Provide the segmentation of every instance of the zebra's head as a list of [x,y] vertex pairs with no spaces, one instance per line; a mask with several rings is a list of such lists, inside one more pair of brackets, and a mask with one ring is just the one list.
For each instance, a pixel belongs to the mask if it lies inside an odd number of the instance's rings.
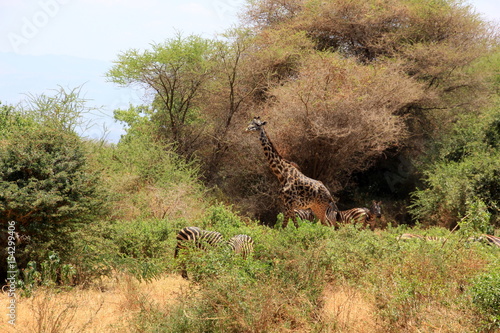
[[263,121],[260,120],[260,117],[254,117],[254,118],[250,123],[246,129],[246,132],[252,131],[256,131],[261,129],[262,127],[263,126],[267,124],[267,122]]
[[381,201],[377,201],[373,200],[372,202],[371,213],[375,215],[378,219],[379,218],[382,216],[381,205]]

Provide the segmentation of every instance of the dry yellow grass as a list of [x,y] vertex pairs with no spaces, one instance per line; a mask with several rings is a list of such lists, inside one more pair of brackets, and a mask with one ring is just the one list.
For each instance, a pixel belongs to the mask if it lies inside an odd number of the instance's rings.
[[188,288],[189,283],[179,276],[167,276],[149,283],[139,283],[126,275],[114,281],[108,281],[104,286],[105,292],[95,289],[74,289],[69,291],[37,290],[30,298],[19,298],[16,307],[16,325],[14,326],[8,323],[7,313],[8,295],[3,293],[0,297],[0,308],[5,310],[1,317],[0,324],[0,332],[50,332],[54,333],[61,332],[127,332],[131,330],[130,324],[131,320],[144,304],[149,305],[167,306],[176,302],[177,297],[182,290]]
[[331,286],[327,286],[324,291],[323,298],[324,296],[323,319],[332,328],[332,332],[344,332],[348,333],[371,332],[380,332],[381,327],[377,325],[376,307],[374,302],[370,301],[366,296],[352,287],[346,286],[335,287]]
[[325,332],[359,333],[406,332],[410,333],[425,332],[447,333],[460,332],[471,332],[477,329],[474,318],[474,313],[463,308],[459,309],[454,306],[445,306],[435,302],[431,302],[421,309],[418,314],[409,315],[407,320],[402,319],[396,322],[384,321],[377,310],[376,301],[373,295],[367,294],[351,286],[340,285],[342,286],[327,286],[323,293],[324,304],[322,318],[325,323]]

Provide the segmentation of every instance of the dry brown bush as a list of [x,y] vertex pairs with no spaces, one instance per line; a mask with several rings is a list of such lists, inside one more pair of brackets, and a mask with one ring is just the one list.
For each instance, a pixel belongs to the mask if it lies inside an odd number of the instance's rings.
[[276,126],[279,130],[275,140],[288,158],[296,162],[308,176],[327,182],[332,190],[339,190],[352,172],[362,170],[369,166],[371,161],[389,148],[399,145],[407,134],[404,117],[398,116],[399,110],[427,98],[421,85],[400,73],[397,66],[392,67],[378,66],[363,66],[352,60],[340,58],[334,54],[317,54],[309,57],[301,68],[299,77],[271,91],[276,100],[268,109],[266,114],[271,126]]
[[469,71],[466,67],[492,50],[492,46],[499,44],[493,25],[480,19],[471,6],[459,1],[427,1],[391,0],[382,2],[373,0],[345,0],[335,1],[299,0],[290,1],[276,0],[254,1],[245,15],[246,21],[257,29],[262,36],[280,30],[282,35],[304,33],[313,44],[313,49],[330,53],[334,52],[368,65],[392,67],[397,64],[400,73],[416,79],[424,85],[427,98],[419,101],[399,110],[401,114],[409,113],[414,117],[419,118],[421,122],[413,122],[410,131],[419,135],[442,127],[442,121],[460,112],[474,110],[485,102],[486,91],[482,73]]

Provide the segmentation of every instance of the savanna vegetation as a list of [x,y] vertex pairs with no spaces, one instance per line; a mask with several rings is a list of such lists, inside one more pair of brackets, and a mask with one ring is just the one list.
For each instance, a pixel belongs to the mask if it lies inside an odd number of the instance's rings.
[[[78,90],[57,89],[53,95],[31,96],[22,106],[0,105],[0,218],[3,247],[14,241],[18,271],[16,280],[21,312],[35,319],[17,327],[19,331],[247,332],[493,332],[500,329],[500,275],[499,248],[468,240],[484,234],[498,235],[500,195],[500,56],[497,27],[480,18],[467,3],[452,0],[330,1],[302,0],[250,0],[239,26],[212,39],[178,35],[143,50],[131,49],[120,54],[106,75],[111,83],[135,86],[149,96],[150,103],[115,111],[115,119],[126,125],[127,132],[116,145],[81,137],[82,115],[90,111]],[[267,121],[268,134],[284,158],[295,162],[305,175],[322,181],[335,196],[341,209],[367,206],[372,199],[383,201],[383,216],[374,232],[349,224],[336,230],[307,220],[283,229],[276,179],[270,171],[257,137],[243,134],[246,124],[257,114]],[[175,233],[187,225],[221,232],[226,239],[237,234],[249,234],[255,241],[254,255],[245,261],[223,248],[185,253],[174,260]],[[406,232],[444,237],[446,242],[400,241],[398,236]],[[179,279],[180,262],[188,269],[190,281]],[[87,308],[88,321],[74,321]],[[92,295],[93,306],[86,305],[85,295]],[[2,282],[6,277],[7,265],[1,265]],[[14,329],[2,318],[1,328]],[[7,228],[14,220],[16,234]],[[2,262],[6,263],[8,252],[2,251]]]

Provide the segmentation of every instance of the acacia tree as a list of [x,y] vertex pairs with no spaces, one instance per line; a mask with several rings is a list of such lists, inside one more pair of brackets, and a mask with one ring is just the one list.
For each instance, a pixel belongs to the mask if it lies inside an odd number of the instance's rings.
[[282,30],[290,32],[304,32],[312,42],[315,50],[338,53],[345,57],[354,59],[366,65],[398,63],[401,72],[425,84],[425,91],[428,98],[425,102],[409,104],[400,111],[415,114],[437,109],[442,110],[478,106],[475,102],[482,87],[480,79],[467,70],[467,67],[490,50],[490,46],[496,43],[490,25],[480,19],[470,6],[460,1],[448,0],[439,2],[428,0],[418,2],[409,0],[369,1],[362,0],[344,1],[293,0],[288,1],[274,0],[253,1],[246,16],[248,22],[263,34],[267,34],[271,31]]
[[[107,204],[109,197],[102,185],[100,174],[93,169],[87,158],[86,145],[73,130],[81,123],[80,116],[90,110],[85,105],[85,101],[78,97],[78,89],[67,92],[62,89],[53,96],[32,96],[26,105],[21,109],[17,107],[0,108],[0,233],[7,235],[8,222],[15,224],[15,230],[19,236],[29,236],[29,244],[21,242],[15,251],[19,266],[24,268],[29,260],[38,260],[44,257],[47,249],[53,250],[66,257],[72,243],[73,231],[109,213]],[[6,264],[0,268],[0,279],[4,280]],[[6,251],[0,252],[0,260],[5,263]],[[5,237],[0,243],[5,248]]]
[[207,81],[211,79],[213,74],[213,56],[214,46],[212,41],[193,35],[184,38],[178,34],[175,38],[169,39],[163,43],[153,44],[151,50],[140,51],[133,49],[120,54],[114,66],[105,74],[109,80],[120,85],[138,85],[153,95],[152,102],[153,111],[151,117],[157,128],[157,135],[162,139],[176,144],[178,152],[189,157],[196,150],[203,130],[200,124],[199,109],[201,93]]
[[[277,57],[275,63],[281,65],[277,82],[271,82],[266,91],[267,100],[261,106],[280,124],[282,147],[314,177],[322,177],[335,187],[334,180],[346,181],[352,172],[365,169],[388,148],[425,142],[417,139],[427,137],[453,123],[455,115],[477,109],[484,102],[487,94],[481,72],[469,70],[469,65],[490,51],[490,46],[496,43],[488,24],[479,19],[468,5],[454,1],[424,1],[418,2],[406,0],[374,1],[261,0],[252,2],[246,14],[246,22],[257,31],[257,41],[276,36],[303,34],[310,44],[310,49],[296,54],[295,61],[288,63]],[[262,42],[260,54],[273,47]]]
[[335,54],[316,54],[309,57],[299,69],[300,77],[274,88],[269,92],[277,99],[267,110],[270,119],[279,124],[277,143],[287,153],[288,157],[300,165],[305,173],[327,182],[332,190],[342,189],[351,172],[365,169],[371,161],[389,148],[400,145],[408,134],[403,117],[396,116],[399,109],[411,103],[417,103],[425,97],[420,84],[400,73],[397,67],[374,66],[366,67],[352,60],[342,58]]
[[75,132],[75,128],[82,123],[81,116],[93,110],[85,105],[85,100],[79,97],[79,87],[68,92],[61,88],[52,96],[43,94],[39,96],[31,95],[26,105],[21,108],[10,107],[7,112],[2,112],[0,131],[0,206],[0,222],[5,223],[10,220],[16,220],[21,231],[40,238],[51,236],[43,233],[47,230],[56,230],[75,223],[86,222],[106,213],[106,193],[100,185],[99,175],[92,171],[88,163],[84,144]]
[[[234,144],[233,139],[241,132],[240,123],[234,119],[240,117],[253,107],[256,92],[267,84],[265,76],[255,68],[251,54],[254,46],[254,34],[248,29],[230,29],[217,40],[215,56],[216,64],[215,78],[208,87],[206,91],[206,102],[202,110],[212,127],[211,146],[207,147],[210,152],[206,158],[206,174],[212,181],[216,178],[221,166],[227,163],[228,148]],[[235,157],[230,155],[230,159]]]
[[[491,51],[491,46],[498,44],[490,25],[479,18],[468,4],[453,0],[433,1],[391,0],[387,1],[357,0],[324,1],[314,0],[260,0],[251,2],[244,16],[244,23],[254,32],[253,45],[246,53],[255,74],[267,77],[255,92],[250,114],[246,113],[248,119],[255,115],[262,115],[269,123],[269,131],[278,147],[285,157],[296,162],[307,175],[323,181],[335,193],[350,184],[353,174],[367,170],[382,156],[398,160],[397,155],[425,151],[426,144],[440,132],[449,130],[458,115],[477,111],[488,100],[488,90],[485,84],[485,72],[470,69],[474,62]],[[262,169],[257,170],[250,155],[238,158],[239,168],[249,168],[236,185],[245,189],[245,196],[249,199],[255,193],[253,207],[266,207],[273,184],[270,176]],[[254,141],[235,137],[233,144],[243,151],[249,147],[259,153]],[[260,185],[256,192],[248,193],[257,178]],[[248,186],[242,186],[241,179],[247,179]]]

